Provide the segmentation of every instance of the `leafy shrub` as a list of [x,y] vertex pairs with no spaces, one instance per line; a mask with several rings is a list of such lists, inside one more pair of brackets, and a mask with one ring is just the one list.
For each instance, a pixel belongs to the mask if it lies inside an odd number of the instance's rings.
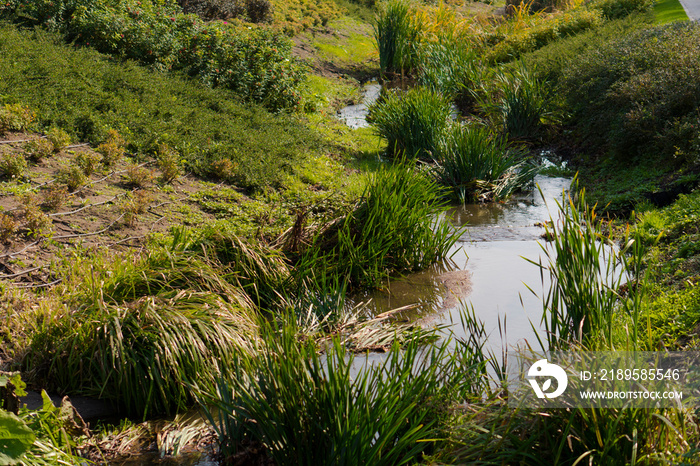
[[53,146],[53,151],[58,152],[69,145],[70,145],[71,141],[71,136],[65,131],[63,129],[54,127],[50,129],[47,133],[47,137]]
[[0,212],[0,241],[3,243],[7,243],[18,230],[18,226],[17,222],[14,217],[10,214]]
[[213,20],[218,19],[222,20],[241,17],[245,15],[245,8],[243,2],[236,0],[178,0],[178,3],[182,8],[185,13],[193,13],[205,20]]
[[164,144],[161,144],[158,149],[157,160],[158,167],[161,172],[160,181],[166,184],[171,183],[179,177],[180,173],[180,169],[181,159],[179,153],[174,149]]
[[[0,134],[3,134],[8,131],[26,131],[34,121],[36,117],[35,113],[28,107],[17,104],[6,104],[2,107],[0,107]],[[0,6],[0,12],[3,10]]]
[[510,148],[506,139],[501,137],[493,137],[486,127],[472,125],[468,126],[453,125],[446,138],[436,158],[437,165],[433,172],[438,183],[449,188],[452,197],[463,203],[478,200],[498,200],[507,197],[514,191],[532,180],[534,170],[524,165],[524,151]]
[[97,154],[85,152],[79,152],[75,157],[73,161],[74,164],[82,169],[83,173],[88,177],[92,175],[96,170],[100,163],[101,158]]
[[22,207],[22,214],[24,218],[24,222],[23,229],[26,234],[34,238],[39,238],[45,236],[49,236],[52,232],[53,228],[53,224],[50,218],[44,213],[40,209],[35,195],[25,195],[20,198],[20,203]]
[[54,154],[54,145],[47,139],[35,139],[28,142],[24,145],[24,150],[27,155],[35,162],[50,156]]
[[136,190],[128,196],[129,197],[119,205],[121,211],[123,215],[124,221],[127,225],[132,226],[134,225],[138,216],[146,212],[152,199],[152,194],[144,190]]
[[69,196],[66,186],[58,185],[54,184],[41,192],[42,197],[42,201],[41,205],[48,210],[54,212],[58,210],[67,200]]
[[695,161],[675,157],[678,151],[692,153],[694,141],[699,137],[696,111],[700,101],[700,28],[694,23],[675,23],[633,33],[627,37],[613,38],[573,58],[562,73],[559,88],[565,97],[579,132],[587,142],[599,150],[610,149],[615,155],[628,159],[642,153],[678,165]]
[[111,129],[108,133],[106,141],[98,146],[95,150],[102,155],[102,162],[104,166],[109,168],[115,166],[122,158],[124,156],[125,150],[124,146],[125,142],[122,136],[115,130]]
[[124,182],[127,186],[134,188],[140,188],[145,186],[153,180],[153,173],[148,168],[131,163],[126,167],[126,172],[123,176]]
[[246,0],[246,7],[248,19],[254,23],[272,22],[272,3],[268,0]]
[[[68,40],[92,46],[103,52],[126,58],[131,58],[163,70],[180,69],[198,77],[208,85],[227,87],[248,100],[261,103],[273,110],[294,108],[299,104],[301,96],[299,86],[305,75],[305,67],[291,56],[291,41],[279,34],[263,28],[249,29],[222,22],[205,23],[196,16],[184,14],[175,1],[131,0],[31,0],[27,2],[12,0],[0,9],[0,13],[17,21],[39,24],[52,30],[60,31]],[[256,17],[265,16],[263,3],[251,6]]]
[[404,154],[409,157],[417,157],[422,159],[431,160],[447,127],[452,110],[449,99],[440,93],[424,88],[415,88],[405,92],[396,92],[390,93],[370,106],[367,120],[374,128],[377,133],[387,139],[389,155],[394,156]]
[[83,170],[79,165],[71,164],[70,166],[61,168],[56,177],[57,181],[65,185],[70,192],[74,192],[81,187],[86,184],[88,179]]
[[15,152],[2,152],[0,155],[0,176],[7,178],[22,178],[24,175],[28,167],[27,161],[23,155]]

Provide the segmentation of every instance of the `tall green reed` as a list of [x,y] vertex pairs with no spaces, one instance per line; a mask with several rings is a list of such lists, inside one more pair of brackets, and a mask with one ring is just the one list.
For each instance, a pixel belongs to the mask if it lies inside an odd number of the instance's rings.
[[536,169],[533,165],[527,164],[524,151],[510,146],[505,138],[493,136],[486,127],[474,125],[453,125],[448,132],[435,159],[436,164],[432,172],[438,184],[448,187],[451,197],[463,203],[481,200],[499,200],[507,197],[524,185],[532,181]]
[[262,445],[275,463],[281,465],[354,464],[394,465],[417,463],[423,453],[434,445],[440,418],[445,415],[452,400],[472,400],[482,391],[485,379],[485,365],[480,357],[481,353],[468,345],[452,347],[449,341],[423,348],[413,341],[402,348],[394,346],[386,359],[375,364],[361,363],[336,341],[321,356],[311,342],[300,344],[293,325],[283,324],[282,328],[270,327],[262,332],[264,344],[250,357],[239,358],[231,382],[221,382],[216,393],[203,394],[203,405],[216,407],[220,416],[209,416],[215,426],[224,458],[231,457],[252,441]]
[[545,125],[554,124],[560,121],[560,117],[555,109],[551,91],[546,82],[536,77],[534,73],[521,66],[508,72],[500,71],[494,75],[495,86],[492,92],[482,97],[480,106],[488,116],[492,123],[511,139],[522,140],[535,139],[541,136]]
[[452,110],[449,99],[440,93],[422,87],[418,87],[405,92],[392,92],[370,106],[367,120],[374,128],[376,132],[388,141],[387,151],[390,156],[396,157],[404,154],[408,157],[415,157],[429,161],[435,154],[447,128]]
[[78,394],[108,400],[130,415],[143,417],[184,410],[194,403],[193,394],[185,382],[196,383],[202,386],[213,386],[216,377],[230,370],[229,364],[235,354],[250,350],[252,340],[256,338],[257,322],[250,310],[244,310],[226,302],[216,294],[184,290],[144,298],[122,305],[102,303],[97,307],[81,309],[55,322],[34,337],[23,365],[28,369],[43,368],[45,386],[64,393]]
[[417,54],[417,46],[419,41],[420,25],[415,19],[407,2],[403,0],[389,0],[379,5],[375,26],[374,33],[379,53],[380,67],[382,73],[393,72],[407,73],[415,66]]
[[320,232],[298,262],[296,269],[297,280],[321,283],[331,279],[348,280],[351,287],[376,287],[392,273],[420,270],[435,262],[446,258],[451,247],[457,240],[460,233],[438,217],[445,209],[442,190],[434,181],[419,173],[408,163],[401,163],[369,175],[367,186],[356,208],[329,228]]
[[421,45],[418,55],[417,80],[418,84],[427,88],[436,93],[441,93],[451,99],[461,109],[468,109],[476,103],[478,89],[484,73],[475,53],[457,40],[446,39],[438,42],[426,42]]
[[[627,350],[635,350],[644,343],[638,333],[644,285],[641,267],[644,249],[640,240],[627,234],[618,248],[610,234],[604,235],[604,222],[598,218],[594,207],[588,206],[583,189],[575,195],[566,194],[561,202],[556,202],[559,213],[559,219],[550,218],[552,227],[547,229],[546,236],[551,237],[551,246],[542,246],[545,262],[528,260],[539,267],[543,278],[547,274],[552,283],[543,298],[543,321],[546,332],[547,345],[549,349],[565,347],[574,342],[581,344],[588,349],[614,349],[616,325],[622,321],[621,316],[629,316],[631,333],[625,344]],[[627,295],[623,296],[619,290],[626,281],[628,285]]]

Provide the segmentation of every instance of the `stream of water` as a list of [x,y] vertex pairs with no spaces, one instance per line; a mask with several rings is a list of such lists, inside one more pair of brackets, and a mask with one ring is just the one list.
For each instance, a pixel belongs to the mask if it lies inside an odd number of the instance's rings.
[[[465,227],[465,231],[451,250],[451,260],[446,263],[434,266],[425,271],[394,280],[384,289],[355,296],[355,300],[370,301],[369,307],[375,314],[405,306],[415,306],[403,316],[420,320],[428,324],[448,324],[460,321],[460,314],[468,306],[472,306],[478,319],[482,321],[490,335],[486,347],[499,354],[504,345],[511,346],[527,342],[534,347],[538,345],[535,334],[543,335],[539,324],[543,313],[541,301],[527,287],[539,293],[549,285],[546,276],[543,284],[539,268],[526,260],[539,261],[543,253],[540,238],[545,229],[536,225],[550,219],[549,208],[556,219],[556,199],[560,199],[563,191],[569,187],[571,179],[537,176],[535,181],[540,188],[542,196],[536,191],[518,196],[505,204],[473,205],[454,207],[447,213],[447,219],[457,227]],[[459,324],[452,326],[456,336],[465,337],[463,330]],[[499,322],[506,331],[506,335],[500,335]]]

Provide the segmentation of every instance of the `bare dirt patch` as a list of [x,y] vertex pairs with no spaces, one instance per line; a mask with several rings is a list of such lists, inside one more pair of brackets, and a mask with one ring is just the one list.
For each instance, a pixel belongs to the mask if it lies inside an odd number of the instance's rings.
[[79,250],[138,251],[150,233],[168,231],[174,225],[197,225],[214,217],[202,210],[192,198],[193,194],[215,184],[203,182],[187,176],[181,176],[170,184],[158,182],[161,173],[153,161],[140,162],[128,156],[109,167],[96,167],[94,172],[87,174],[79,169],[78,157],[98,159],[102,156],[87,144],[77,144],[38,160],[32,160],[27,153],[25,144],[40,137],[32,134],[7,134],[0,142],[0,155],[12,160],[23,158],[27,165],[21,176],[6,176],[0,180],[0,279],[10,281],[19,287],[49,286],[59,280],[52,272],[53,261]]

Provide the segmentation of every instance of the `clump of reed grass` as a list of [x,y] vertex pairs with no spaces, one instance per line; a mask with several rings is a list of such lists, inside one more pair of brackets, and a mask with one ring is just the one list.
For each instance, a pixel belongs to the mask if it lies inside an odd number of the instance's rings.
[[109,400],[131,415],[143,416],[180,411],[192,405],[194,398],[190,387],[185,382],[212,387],[216,377],[231,370],[230,363],[240,351],[247,351],[256,334],[256,322],[250,310],[244,310],[213,293],[182,289],[145,297],[123,304],[110,303],[100,300],[92,305],[83,307],[39,332],[32,340],[30,355],[25,363],[30,368],[40,361],[46,365],[49,386],[66,393],[80,394]]
[[268,309],[274,308],[282,294],[290,288],[292,281],[290,264],[282,252],[272,247],[261,243],[245,241],[230,229],[209,226],[197,231],[184,228],[175,228],[171,231],[172,241],[164,247],[172,254],[182,254],[199,255],[214,259],[223,266],[227,280],[233,281],[259,308]]
[[67,393],[82,394],[108,400],[131,415],[144,416],[183,410],[194,402],[191,384],[211,388],[216,377],[230,372],[234,355],[249,350],[257,335],[258,318],[250,300],[222,266],[177,249],[160,247],[143,257],[97,257],[75,261],[63,272],[64,288],[60,290],[67,310],[52,317],[34,334],[22,364],[46,387]]
[[[544,261],[534,262],[552,282],[543,298],[543,321],[546,331],[547,347],[551,349],[565,347],[573,342],[578,342],[592,349],[602,348],[610,350],[614,348],[615,327],[621,312],[631,318],[630,333],[626,343],[628,350],[635,350],[642,342],[638,330],[641,311],[641,301],[644,291],[641,263],[644,253],[644,247],[639,239],[628,235],[624,239],[621,247],[617,248],[610,234],[604,235],[603,221],[598,218],[594,208],[587,204],[584,191],[580,191],[576,196],[566,195],[561,202],[557,201],[559,217],[556,221],[550,217],[551,228],[547,228],[546,234],[551,240],[551,247],[542,246]],[[623,298],[618,290],[628,278],[631,282],[627,296]]]
[[461,233],[453,229],[446,223],[439,220],[439,216],[444,210],[443,191],[435,182],[416,172],[410,165],[403,163],[386,169],[382,169],[369,176],[366,189],[357,207],[343,218],[337,220],[319,233],[297,263],[296,274],[299,280],[308,280],[319,283],[333,277],[349,281],[351,286],[377,287],[390,273],[418,270],[447,257],[448,252]]
[[449,99],[438,92],[433,91],[426,88],[418,87],[405,92],[396,92],[390,93],[370,106],[367,120],[371,123],[378,134],[387,139],[388,143],[387,151],[389,155],[395,157],[404,154],[410,158],[415,157],[426,160],[431,160],[435,153],[448,125],[452,110]]
[[[393,346],[387,358],[377,365],[363,364],[355,375],[352,370],[357,359],[336,342],[328,346],[323,356],[311,342],[299,343],[293,326],[284,325],[280,328],[272,326],[262,332],[264,342],[253,355],[238,358],[231,382],[220,381],[216,392],[203,394],[201,401],[218,435],[221,452],[226,459],[241,453],[244,445],[254,442],[262,446],[269,457],[278,465],[356,464],[390,465],[420,462],[422,452],[429,451],[435,442],[438,422],[451,399],[473,399],[475,393],[483,387],[485,368],[483,360],[465,347],[452,348],[449,341],[425,348],[414,342],[403,347]],[[212,405],[218,410],[218,417],[210,413]]]
[[556,124],[560,119],[554,108],[550,89],[545,82],[537,77],[523,66],[521,66],[515,70],[508,72],[498,72],[494,79],[498,83],[486,102],[482,99],[481,107],[489,117],[494,125],[499,128],[508,138],[518,140],[531,140],[540,137],[546,124]]
[[419,63],[417,75],[418,84],[426,87],[436,93],[441,93],[455,102],[460,109],[466,109],[474,105],[476,101],[476,90],[480,85],[483,73],[476,54],[457,40],[446,40],[438,42],[427,42],[422,45],[419,51]]
[[449,188],[451,197],[463,203],[479,200],[498,200],[508,197],[511,193],[532,181],[536,168],[526,163],[524,151],[510,146],[505,138],[493,136],[486,127],[477,125],[453,125],[447,134],[435,159],[436,165],[432,172],[438,183]]
[[379,53],[380,68],[382,73],[391,72],[398,72],[402,73],[410,71],[415,65],[417,60],[417,46],[419,41],[420,25],[414,18],[409,4],[403,0],[389,0],[379,6],[375,27],[375,38]]

